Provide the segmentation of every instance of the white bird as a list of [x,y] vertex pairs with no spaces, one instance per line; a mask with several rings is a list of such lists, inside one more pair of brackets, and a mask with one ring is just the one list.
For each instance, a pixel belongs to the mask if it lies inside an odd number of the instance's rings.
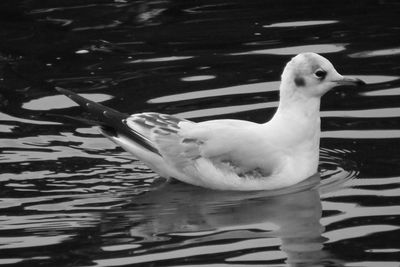
[[124,114],[86,99],[68,90],[57,88],[57,90],[72,99],[96,117],[96,122],[100,127],[101,133],[141,160],[162,177],[173,178],[193,185],[222,190],[271,190],[291,186],[317,173],[319,158],[320,124],[320,97],[334,87],[341,85],[360,85],[365,84],[362,80],[341,76],[326,58],[314,53],[303,53],[292,58],[285,67],[281,77],[279,106],[271,121],[260,124],[248,121],[227,119],[206,121],[197,123],[170,115],[155,113]]

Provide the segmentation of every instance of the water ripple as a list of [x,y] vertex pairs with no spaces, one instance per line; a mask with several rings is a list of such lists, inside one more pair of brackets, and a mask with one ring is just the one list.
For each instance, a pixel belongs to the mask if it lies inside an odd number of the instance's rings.
[[263,92],[278,91],[280,82],[278,81],[271,82],[266,82],[249,84],[220,88],[216,89],[204,90],[197,91],[185,93],[171,95],[159,97],[148,100],[148,103],[165,103],[183,101],[188,100],[192,100],[210,97],[216,97],[230,95],[247,94]]
[[[216,2],[182,1],[137,1],[115,0],[74,2],[54,1],[26,1],[21,5],[3,2],[0,10],[3,27],[0,57],[0,217],[0,264],[14,266],[128,266],[132,265],[189,266],[235,265],[288,266],[398,266],[399,200],[399,154],[400,127],[398,57],[398,5],[391,1],[360,4],[350,0],[346,4],[291,1],[290,5],[239,1]],[[142,163],[99,134],[98,129],[46,114],[51,113],[75,116],[81,111],[44,84],[52,84],[84,92],[96,102],[117,98],[106,103],[112,108],[129,112],[153,111],[179,115],[187,118],[212,117],[236,118],[263,122],[273,113],[277,105],[280,70],[291,55],[308,51],[325,54],[341,72],[365,80],[368,85],[358,90],[337,89],[322,100],[322,134],[319,173],[292,187],[273,191],[247,192],[220,192],[161,179]]]
[[139,59],[130,61],[127,63],[151,63],[164,62],[177,61],[191,59],[194,57],[192,56],[173,56],[169,57],[162,57],[143,59]]
[[338,23],[340,21],[332,20],[311,20],[309,21],[300,21],[286,22],[276,23],[268,25],[263,25],[264,28],[276,28],[295,27],[315,26]]
[[356,58],[366,58],[384,56],[392,56],[399,55],[400,53],[400,48],[397,47],[395,48],[384,49],[378,50],[365,51],[354,53],[349,55],[349,57]]
[[6,249],[25,248],[45,246],[47,246],[61,243],[71,238],[73,236],[71,235],[46,236],[36,236],[28,235],[30,236],[10,237],[2,237],[0,241],[0,249]]
[[346,44],[317,44],[315,45],[307,45],[287,47],[268,49],[258,50],[246,51],[248,52],[231,53],[230,55],[234,56],[245,55],[294,55],[305,52],[312,52],[321,54],[332,53],[336,53],[345,50]]
[[[36,99],[31,100],[23,104],[22,108],[30,110],[40,110],[59,109],[63,109],[74,106],[78,106],[79,105],[69,99],[67,99],[62,95],[57,95],[53,96],[48,96]],[[104,94],[78,94],[81,96],[91,100],[95,102],[103,102],[112,99],[112,96]]]

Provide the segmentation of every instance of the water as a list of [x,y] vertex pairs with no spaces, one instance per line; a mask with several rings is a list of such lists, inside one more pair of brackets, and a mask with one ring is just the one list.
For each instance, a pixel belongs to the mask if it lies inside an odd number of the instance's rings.
[[[398,17],[400,6],[397,1],[250,1],[152,1],[102,0],[64,1],[2,0],[0,7],[0,265],[17,266],[230,266],[400,266],[400,197],[400,79],[399,72],[400,46]],[[304,51],[318,52],[330,59],[341,73],[361,78],[369,84],[362,89],[340,88],[328,93],[322,101],[321,178],[316,176],[295,187],[275,192],[219,192],[177,183],[167,184],[141,163],[100,135],[96,129],[60,116],[78,116],[81,111],[71,102],[53,91],[55,85],[69,88],[90,98],[127,113],[153,111],[174,114],[198,121],[214,118],[233,118],[264,122],[272,116],[277,104],[279,75],[285,63],[295,54]]]

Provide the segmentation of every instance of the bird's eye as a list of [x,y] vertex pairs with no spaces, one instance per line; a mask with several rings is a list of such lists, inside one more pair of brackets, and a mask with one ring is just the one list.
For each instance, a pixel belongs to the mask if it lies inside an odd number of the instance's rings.
[[324,79],[327,74],[327,72],[323,70],[320,69],[318,70],[313,74],[319,79]]

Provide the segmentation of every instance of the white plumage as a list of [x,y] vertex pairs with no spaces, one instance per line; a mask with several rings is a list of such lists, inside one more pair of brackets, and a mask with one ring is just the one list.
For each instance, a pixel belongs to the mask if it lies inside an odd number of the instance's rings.
[[270,190],[290,186],[304,180],[317,172],[319,156],[320,122],[319,112],[321,96],[333,87],[340,85],[359,85],[364,84],[361,80],[340,75],[329,61],[323,57],[314,53],[304,53],[296,56],[287,64],[283,72],[280,88],[280,101],[278,109],[270,121],[262,124],[239,120],[214,120],[197,123],[164,114],[154,113],[142,113],[129,116],[85,99],[65,89],[57,89],[96,115],[103,134],[147,164],[151,168],[162,176],[174,178],[187,183],[219,190]]

